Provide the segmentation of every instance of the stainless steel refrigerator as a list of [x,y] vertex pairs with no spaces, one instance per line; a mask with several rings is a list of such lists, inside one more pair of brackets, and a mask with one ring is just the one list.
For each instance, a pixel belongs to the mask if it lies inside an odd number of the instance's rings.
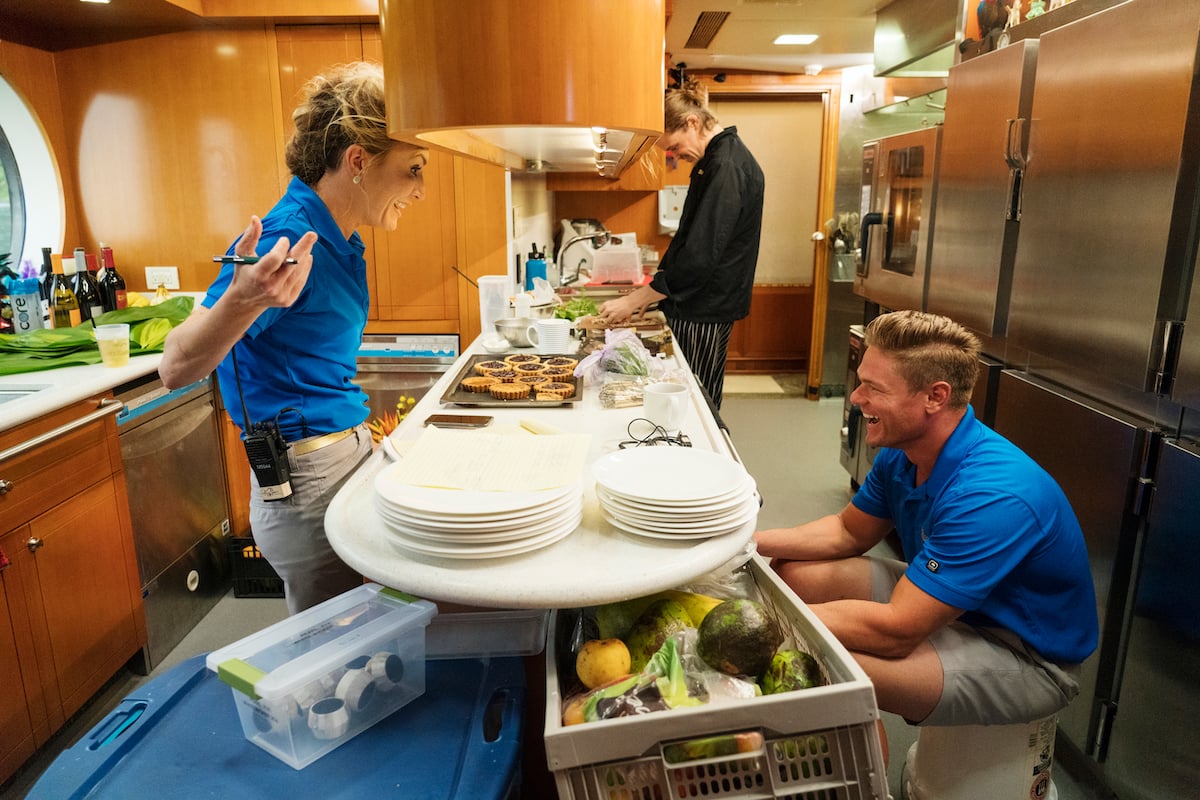
[[1200,278],[1196,278],[1200,231],[1200,4],[1192,0],[1131,0],[1042,34],[1035,50],[1023,42],[955,66],[949,87],[927,307],[960,319],[987,337],[988,352],[1007,365],[996,391],[995,427],[1041,462],[1066,490],[1085,530],[1102,621],[1101,647],[1085,666],[1083,692],[1060,718],[1060,731],[1123,798],[1200,797],[1200,738],[1195,725],[1200,708],[1197,570],[1200,563],[1200,344]]
[[929,272],[927,310],[950,317],[986,337],[1003,337],[1007,324],[1009,297],[1021,215],[1022,188],[1039,41],[1027,40],[956,65],[950,71],[937,193],[936,226]]

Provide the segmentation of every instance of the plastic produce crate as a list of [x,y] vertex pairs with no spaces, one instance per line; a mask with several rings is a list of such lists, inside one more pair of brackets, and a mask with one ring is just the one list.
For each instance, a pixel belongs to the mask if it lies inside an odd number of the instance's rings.
[[252,536],[227,536],[226,547],[232,569],[235,598],[284,598],[284,588],[283,581],[258,549]]
[[[564,726],[561,721],[561,696],[556,667],[556,614],[552,619],[547,648],[546,756],[561,800],[670,800],[674,798],[786,798],[790,800],[888,800],[887,777],[877,725],[879,715],[872,683],[847,651],[769,568],[764,560],[756,557],[748,563],[764,601],[791,629],[784,644],[807,651],[817,659],[828,682],[824,686],[715,705],[705,705]],[[721,756],[689,757],[698,742],[715,738],[718,746],[705,748],[704,752],[729,752]],[[749,741],[759,743],[750,750],[735,745]]]

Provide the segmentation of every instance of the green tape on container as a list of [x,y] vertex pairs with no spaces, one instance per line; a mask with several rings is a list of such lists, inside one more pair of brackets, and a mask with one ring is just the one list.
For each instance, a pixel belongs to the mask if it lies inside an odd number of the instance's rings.
[[381,588],[379,593],[402,601],[408,603],[418,602],[421,599],[413,595],[394,589],[386,587]]
[[218,676],[221,681],[255,700],[260,699],[254,689],[255,685],[268,673],[240,659],[230,659],[218,665]]

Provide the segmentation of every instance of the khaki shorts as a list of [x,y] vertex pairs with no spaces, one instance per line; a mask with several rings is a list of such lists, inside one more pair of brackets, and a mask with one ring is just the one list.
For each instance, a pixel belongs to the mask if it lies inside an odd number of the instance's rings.
[[[1079,665],[1061,665],[1047,660],[1012,632],[998,627],[976,627],[957,621],[932,634],[930,641],[941,660],[944,676],[942,696],[932,712],[923,720],[909,723],[934,726],[1015,724],[1043,719],[1063,709],[1078,693]],[[887,603],[896,584],[909,565],[901,561],[870,557],[872,564],[872,600]]]

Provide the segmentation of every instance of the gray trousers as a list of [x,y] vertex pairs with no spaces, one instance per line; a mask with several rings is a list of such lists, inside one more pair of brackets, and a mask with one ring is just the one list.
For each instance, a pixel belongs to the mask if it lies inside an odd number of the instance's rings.
[[324,519],[326,510],[333,497],[346,480],[372,452],[370,431],[363,424],[351,435],[331,445],[299,457],[289,448],[292,495],[281,501],[260,500],[256,478],[251,472],[250,523],[255,542],[261,552],[283,580],[289,614],[294,614],[362,584],[361,575],[340,560],[330,545],[325,533]]

